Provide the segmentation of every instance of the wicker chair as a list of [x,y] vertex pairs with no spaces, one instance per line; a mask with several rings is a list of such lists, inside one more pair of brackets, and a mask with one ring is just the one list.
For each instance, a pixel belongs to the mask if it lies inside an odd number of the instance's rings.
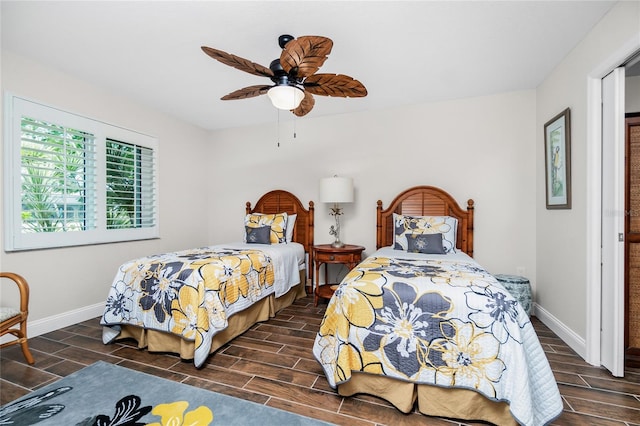
[[12,307],[0,307],[0,338],[6,334],[12,334],[17,339],[0,344],[0,348],[16,344],[20,344],[26,361],[30,364],[34,364],[34,359],[28,347],[27,336],[27,323],[29,295],[29,287],[27,281],[21,276],[17,274],[8,272],[0,272],[0,278],[6,278],[9,280],[3,280],[2,286],[11,282],[18,287],[20,295],[20,305],[19,310]]

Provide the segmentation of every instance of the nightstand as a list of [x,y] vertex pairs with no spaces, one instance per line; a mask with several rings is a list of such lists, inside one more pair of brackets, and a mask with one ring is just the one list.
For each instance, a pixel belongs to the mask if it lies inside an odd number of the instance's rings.
[[333,295],[336,283],[332,284],[326,283],[320,285],[319,278],[319,270],[321,265],[325,264],[325,282],[327,277],[327,264],[345,264],[349,270],[353,269],[362,259],[362,253],[365,249],[363,246],[346,244],[342,247],[336,248],[329,244],[313,246],[313,261],[315,265],[314,284],[314,306],[317,306],[319,297],[329,299]]

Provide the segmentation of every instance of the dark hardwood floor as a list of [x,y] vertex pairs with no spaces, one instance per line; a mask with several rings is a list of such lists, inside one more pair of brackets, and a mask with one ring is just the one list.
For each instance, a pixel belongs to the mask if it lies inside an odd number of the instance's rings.
[[[131,341],[103,346],[98,318],[30,339],[30,346],[37,363],[33,367],[26,364],[19,347],[13,346],[0,350],[0,406],[99,360],[102,360],[161,377],[342,425],[447,425],[466,424],[451,420],[427,417],[417,413],[403,414],[384,401],[374,397],[364,395],[347,398],[340,397],[329,387],[319,365],[312,356],[311,350],[316,332],[320,324],[326,303],[314,308],[312,296],[298,301],[267,322],[258,324],[210,357],[205,367],[197,371],[191,363],[169,354],[151,354],[144,350],[137,350]],[[588,365],[562,341],[536,318],[531,318],[552,367],[564,402],[564,412],[553,425],[640,425],[640,369],[627,369],[624,379],[614,378],[604,369]]]

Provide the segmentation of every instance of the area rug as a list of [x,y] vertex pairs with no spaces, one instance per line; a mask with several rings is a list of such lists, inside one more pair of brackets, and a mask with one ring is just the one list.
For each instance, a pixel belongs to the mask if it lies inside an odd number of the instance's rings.
[[294,425],[315,426],[329,424],[320,421],[237,398],[179,383],[104,362],[99,361],[0,408],[0,425],[112,426],[169,425],[174,426],[189,425],[193,426],[218,425]]

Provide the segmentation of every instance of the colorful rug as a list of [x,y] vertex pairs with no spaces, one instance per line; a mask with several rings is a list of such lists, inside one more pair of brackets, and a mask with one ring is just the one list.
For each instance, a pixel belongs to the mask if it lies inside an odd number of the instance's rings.
[[99,361],[0,408],[0,425],[113,426],[137,426],[146,425],[161,426],[250,425],[254,424],[283,426],[294,425],[315,426],[328,424],[320,421],[266,406],[157,377],[108,363]]

